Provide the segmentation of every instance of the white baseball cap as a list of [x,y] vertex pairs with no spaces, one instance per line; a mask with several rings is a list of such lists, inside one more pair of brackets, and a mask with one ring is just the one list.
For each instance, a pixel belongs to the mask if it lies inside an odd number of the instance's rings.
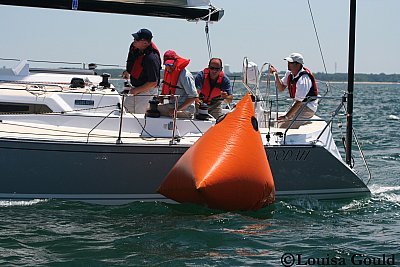
[[287,57],[283,59],[289,62],[296,62],[302,64],[304,64],[303,56],[299,53],[293,53],[288,56],[289,57]]

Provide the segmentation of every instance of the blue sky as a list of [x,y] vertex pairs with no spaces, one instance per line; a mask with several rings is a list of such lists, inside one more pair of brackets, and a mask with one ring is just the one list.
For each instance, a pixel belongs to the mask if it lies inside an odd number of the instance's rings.
[[[205,67],[208,61],[208,53],[204,31],[205,23],[201,22],[197,23],[173,19],[44,9],[4,6],[0,5],[0,57],[42,60],[89,62],[124,65],[129,45],[132,40],[131,34],[141,28],[149,28],[154,34],[154,41],[162,52],[173,48],[178,54],[191,59],[190,70],[197,71]],[[315,72],[324,70],[308,6],[307,0],[282,0],[278,1],[260,0],[239,1],[235,0],[212,0],[213,5],[225,9],[225,15],[220,22],[210,24],[210,33],[213,56],[220,57],[234,71],[240,71],[244,56],[260,65],[265,62],[271,62],[280,70],[286,69],[286,64],[282,59],[292,52],[299,52],[304,55],[305,65]],[[400,21],[400,0],[363,0],[357,2],[356,73],[399,73]],[[310,0],[311,5],[328,73],[347,72],[348,46],[349,0]]]

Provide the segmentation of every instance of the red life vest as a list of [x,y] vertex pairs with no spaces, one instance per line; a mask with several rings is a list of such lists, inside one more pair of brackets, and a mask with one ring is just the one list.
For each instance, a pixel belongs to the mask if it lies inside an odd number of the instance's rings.
[[176,88],[178,88],[177,84],[181,71],[188,65],[190,61],[189,59],[181,58],[177,58],[174,64],[175,68],[174,69],[171,73],[165,70],[164,73],[164,77],[162,83],[163,83],[161,95],[174,95],[176,90]]
[[[142,66],[143,59],[145,56],[152,52],[156,53],[160,58],[160,53],[158,49],[152,41],[149,47],[151,49],[146,49],[144,53],[136,57],[133,64],[130,75],[137,80],[138,80],[143,71],[143,64]],[[132,42],[131,49],[135,49],[133,47],[133,43]]]
[[295,78],[293,78],[293,74],[290,74],[288,77],[288,84],[289,94],[291,98],[295,98],[296,90],[296,86],[297,82],[303,74],[304,75],[308,75],[312,82],[312,85],[303,102],[307,102],[307,98],[310,97],[314,96],[318,96],[318,89],[317,84],[315,78],[312,74],[310,70],[304,67],[304,71],[300,72],[298,76]]
[[217,98],[221,97],[221,89],[222,81],[224,76],[224,72],[220,70],[220,72],[215,85],[214,88],[211,88],[210,77],[210,71],[207,67],[204,70],[204,79],[200,94],[201,97],[203,97],[203,102],[211,105],[211,101],[213,98]]

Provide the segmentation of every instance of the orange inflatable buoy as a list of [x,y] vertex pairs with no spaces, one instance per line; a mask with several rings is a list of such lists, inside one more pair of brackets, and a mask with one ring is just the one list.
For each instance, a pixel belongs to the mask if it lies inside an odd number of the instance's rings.
[[259,131],[250,94],[247,94],[237,105],[235,109],[225,117],[222,121],[211,128],[191,147],[187,150],[170,171],[158,190],[158,192],[171,199],[181,203],[192,203],[205,205],[211,208],[230,211],[237,210],[257,210],[275,201],[275,191],[273,178]]

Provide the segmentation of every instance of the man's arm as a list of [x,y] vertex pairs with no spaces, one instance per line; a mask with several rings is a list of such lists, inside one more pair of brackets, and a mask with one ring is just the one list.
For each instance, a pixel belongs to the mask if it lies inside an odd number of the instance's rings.
[[284,91],[284,90],[286,87],[283,83],[281,79],[280,80],[279,75],[277,69],[273,66],[271,65],[269,70],[270,72],[274,77],[276,86],[277,86],[277,88],[280,92]]
[[198,96],[198,92],[197,92],[195,84],[195,80],[190,72],[185,69],[185,73],[181,73],[180,77],[179,78],[184,89],[187,94],[188,95],[186,100],[178,107],[178,111],[182,111],[188,107],[195,101]]
[[229,104],[230,103],[231,103],[233,99],[233,95],[231,93],[230,96],[227,92],[223,91],[221,93],[221,97],[223,98],[225,102]]
[[233,96],[233,92],[229,78],[225,75],[224,75],[221,86],[221,96],[224,100],[228,104],[232,102]]
[[195,77],[195,86],[198,91],[199,92],[200,92],[203,85],[204,77],[203,71],[199,71]]
[[122,78],[127,79],[131,78],[130,77],[130,72],[132,69],[134,61],[133,56],[133,51],[134,49],[133,44],[132,42],[129,48],[126,64],[126,70],[124,70],[122,74]]
[[141,86],[130,89],[130,94],[135,95],[139,94],[140,93],[145,92],[157,86],[157,82],[147,82]]
[[178,107],[178,111],[182,111],[186,109],[188,107],[194,102],[196,98],[188,98],[179,106]]

